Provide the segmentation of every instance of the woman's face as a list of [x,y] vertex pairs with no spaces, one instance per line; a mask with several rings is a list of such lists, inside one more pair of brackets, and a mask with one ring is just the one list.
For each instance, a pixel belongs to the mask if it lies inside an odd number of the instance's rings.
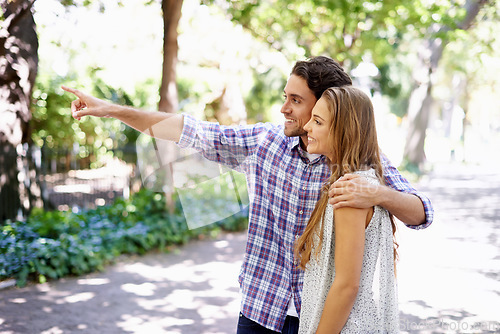
[[331,113],[328,109],[327,101],[323,98],[320,98],[317,102],[312,111],[311,117],[307,124],[304,126],[304,130],[307,131],[308,145],[306,150],[310,153],[326,155],[332,162],[333,154],[333,150],[330,130],[330,126],[332,119]]

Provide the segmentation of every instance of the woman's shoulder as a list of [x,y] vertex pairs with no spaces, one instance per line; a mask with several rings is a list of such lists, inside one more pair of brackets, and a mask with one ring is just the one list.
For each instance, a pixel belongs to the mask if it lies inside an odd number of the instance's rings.
[[368,180],[367,181],[373,184],[380,184],[380,182],[376,174],[376,172],[374,168],[369,168],[371,169],[355,171],[354,174],[356,174],[364,177]]

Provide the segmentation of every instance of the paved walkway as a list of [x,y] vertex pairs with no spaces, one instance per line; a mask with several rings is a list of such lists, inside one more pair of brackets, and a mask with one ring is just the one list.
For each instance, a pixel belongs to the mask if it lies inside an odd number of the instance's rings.
[[430,175],[420,182],[418,188],[430,196],[435,208],[436,214],[433,225],[426,230],[414,231],[402,226],[399,229],[399,241],[401,245],[398,282],[401,317],[401,328],[407,333],[500,333],[500,173],[497,167],[483,167],[457,165],[437,166]]
[[[46,334],[67,333],[206,333],[234,333],[240,301],[237,283],[237,277],[245,244],[246,233],[222,234],[217,240],[195,241],[170,254],[150,254],[143,257],[129,258],[101,273],[18,289],[12,288],[0,291],[0,333],[42,333]],[[438,166],[434,172],[420,182],[418,188],[427,193],[433,201],[436,211],[435,223],[428,230],[414,231],[399,224],[400,261],[398,272],[402,333],[500,333],[500,173],[493,168],[453,166]]]

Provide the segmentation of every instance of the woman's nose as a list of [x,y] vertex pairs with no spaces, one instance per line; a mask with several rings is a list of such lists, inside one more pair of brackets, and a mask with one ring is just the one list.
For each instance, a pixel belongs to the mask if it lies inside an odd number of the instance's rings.
[[303,127],[306,132],[310,132],[310,128],[309,124],[310,126],[310,121],[309,121],[303,126],[305,127]]

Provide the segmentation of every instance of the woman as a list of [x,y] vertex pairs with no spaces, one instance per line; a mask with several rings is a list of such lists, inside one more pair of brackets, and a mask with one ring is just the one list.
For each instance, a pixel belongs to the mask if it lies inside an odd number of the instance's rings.
[[340,88],[330,88],[326,90],[313,109],[311,118],[304,128],[308,133],[308,153],[324,154],[328,158],[332,173],[315,208],[303,234],[296,242],[296,254],[301,268],[305,270],[299,333],[397,333],[399,325],[395,273],[396,244],[393,238],[395,226],[388,212],[379,206],[367,209],[341,208],[334,211],[328,200],[328,191],[330,184],[347,173],[359,173],[374,183],[383,182],[373,109],[370,98],[359,89],[349,86]]

